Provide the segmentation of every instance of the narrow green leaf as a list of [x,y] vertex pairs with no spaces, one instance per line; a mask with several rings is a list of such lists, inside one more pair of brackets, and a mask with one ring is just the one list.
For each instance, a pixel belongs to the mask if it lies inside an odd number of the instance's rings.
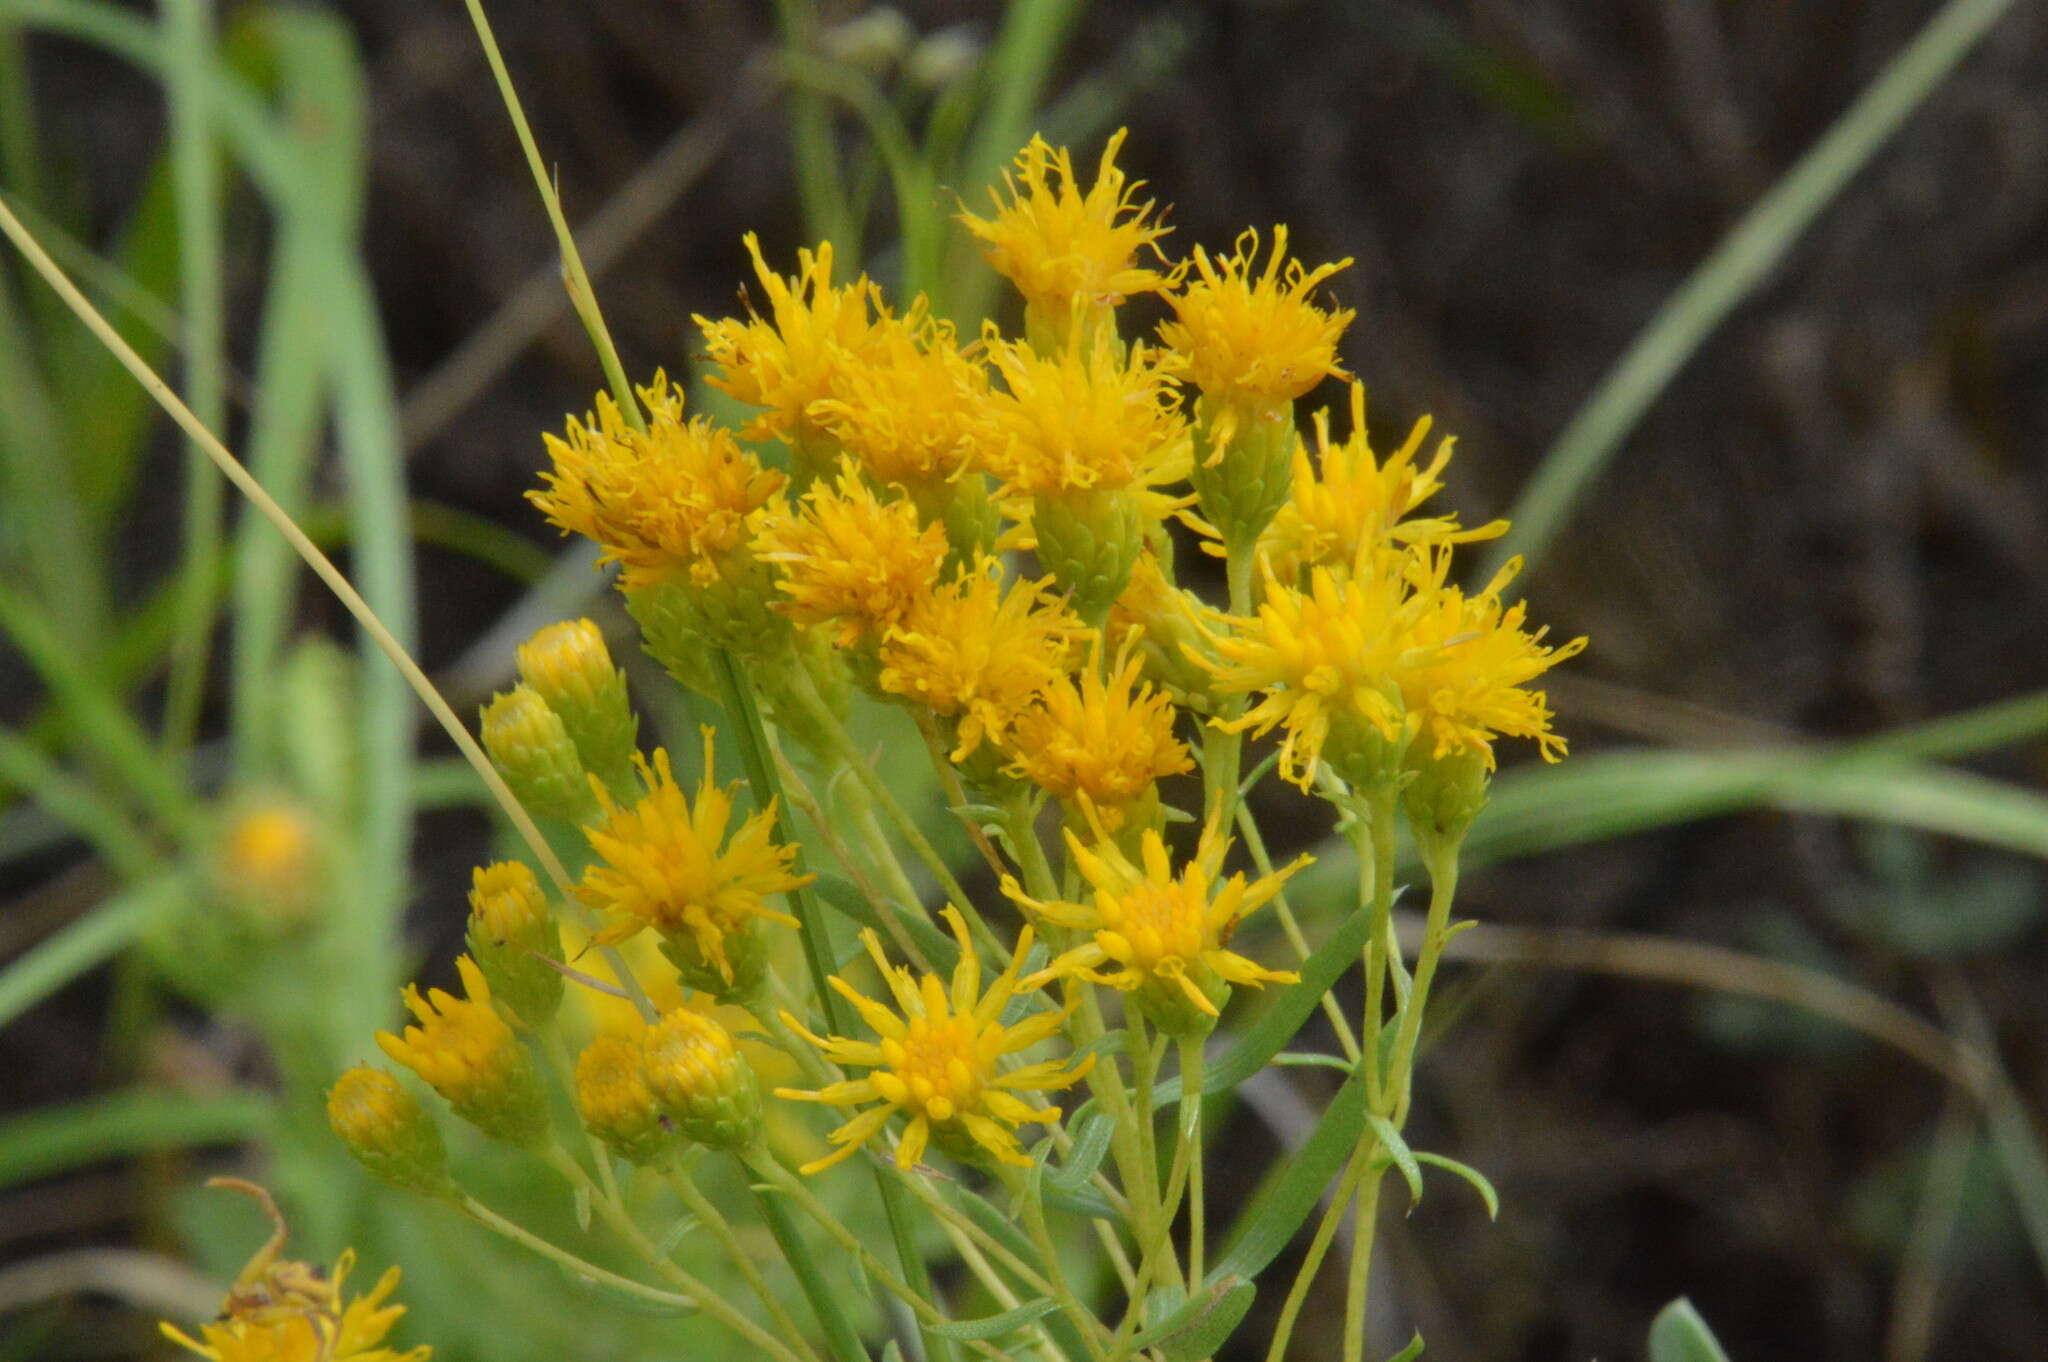
[[1094,1114],[1076,1125],[1069,1155],[1062,1165],[1048,1174],[1047,1185],[1054,1188],[1073,1189],[1086,1185],[1100,1166],[1112,1142],[1115,1125],[1106,1115]]
[[1156,1347],[1169,1362],[1196,1362],[1214,1355],[1250,1308],[1256,1293],[1254,1283],[1238,1275],[1214,1274],[1198,1293],[1157,1324],[1139,1333],[1125,1347],[1131,1354]]
[[245,1091],[210,1097],[175,1097],[133,1090],[62,1107],[45,1109],[0,1124],[0,1188],[104,1160],[160,1150],[232,1143],[264,1135],[272,1129],[275,1116],[269,1098]]
[[1410,1150],[1404,1138],[1387,1118],[1375,1114],[1367,1114],[1366,1122],[1395,1166],[1399,1169],[1407,1183],[1411,1194],[1411,1209],[1421,1198],[1423,1191],[1422,1175],[1416,1157]]
[[959,1341],[983,1341],[996,1339],[1016,1331],[1058,1308],[1057,1303],[1048,1297],[1039,1297],[998,1314],[978,1319],[948,1322],[931,1326],[931,1332]]
[[1303,1146],[1287,1162],[1282,1173],[1267,1184],[1236,1221],[1224,1253],[1213,1266],[1208,1280],[1219,1281],[1228,1275],[1254,1279],[1286,1246],[1317,1206],[1322,1193],[1352,1153],[1364,1124],[1366,1109],[1363,1075],[1356,1074],[1340,1088]]
[[1390,1358],[1388,1362],[1412,1362],[1424,1352],[1424,1341],[1418,1330],[1412,1337],[1410,1343]]
[[1648,1341],[1649,1362],[1729,1362],[1727,1355],[1688,1298],[1680,1297],[1663,1308],[1652,1323]]
[[1497,1219],[1500,1205],[1497,1192],[1487,1178],[1477,1170],[1459,1161],[1446,1156],[1425,1151],[1418,1151],[1413,1155],[1419,1163],[1431,1165],[1448,1171],[1462,1178],[1472,1186],[1484,1202],[1490,1219]]
[[[850,879],[832,872],[821,872],[812,888],[814,894],[861,926],[874,930],[888,940],[890,935],[876,908]],[[898,913],[899,923],[937,971],[944,973],[952,969],[958,958],[958,946],[951,936],[931,921],[928,915],[921,912]]]
[[171,875],[144,883],[93,908],[0,970],[0,1026],[10,1021],[43,998],[125,948],[140,935],[161,911],[181,898],[188,889],[184,881]]

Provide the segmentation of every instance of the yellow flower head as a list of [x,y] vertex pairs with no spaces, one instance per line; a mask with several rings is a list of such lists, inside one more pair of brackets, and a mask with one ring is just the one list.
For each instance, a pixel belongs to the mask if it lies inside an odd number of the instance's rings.
[[1114,162],[1127,133],[1121,129],[1106,142],[1093,187],[1082,193],[1067,149],[1053,149],[1038,135],[1021,151],[1004,177],[1010,201],[991,186],[994,216],[985,220],[963,210],[957,217],[983,244],[988,263],[1014,284],[1032,309],[1041,311],[1056,328],[1076,311],[1115,307],[1131,296],[1159,289],[1164,281],[1160,272],[1135,266],[1137,252],[1171,230],[1151,219],[1152,204],[1134,201],[1142,182],[1130,182]]
[[610,1033],[598,1035],[580,1055],[574,1075],[574,1098],[577,1112],[586,1129],[619,1156],[637,1164],[649,1162],[674,1145],[674,1133],[664,1123],[659,1104],[647,1079],[644,1048],[644,1027],[634,1013],[632,1033],[625,1035]]
[[1025,983],[1038,983],[1066,974],[1140,993],[1158,1020],[1164,1012],[1184,1012],[1187,1005],[1211,1019],[1218,1015],[1218,983],[1254,985],[1295,981],[1296,974],[1268,969],[1226,948],[1241,920],[1276,895],[1286,880],[1311,861],[1305,856],[1279,871],[1249,884],[1241,872],[1217,882],[1230,843],[1212,817],[1193,857],[1175,875],[1165,842],[1157,830],[1143,831],[1140,864],[1135,864],[1107,837],[1091,849],[1069,829],[1067,839],[1074,862],[1093,890],[1092,902],[1043,902],[1027,897],[1013,880],[1004,885],[1009,895],[1039,919],[1091,935],[1089,941],[1064,953]]
[[1308,791],[1327,745],[1341,758],[1363,753],[1376,739],[1400,749],[1413,732],[1396,675],[1407,623],[1418,608],[1400,569],[1401,554],[1361,554],[1356,571],[1342,576],[1323,566],[1311,570],[1309,591],[1300,591],[1267,572],[1264,597],[1255,620],[1234,620],[1234,633],[1209,638],[1218,662],[1195,653],[1196,660],[1211,670],[1218,693],[1262,695],[1258,704],[1223,728],[1262,735],[1281,723],[1286,728],[1279,766],[1282,776]]
[[359,1065],[343,1073],[327,1094],[326,1111],[331,1131],[348,1147],[352,1155],[380,1180],[405,1189],[433,1195],[444,1194],[449,1188],[445,1149],[433,1118],[392,1076],[382,1070]]
[[1460,752],[1479,756],[1488,772],[1496,767],[1492,741],[1503,736],[1533,739],[1546,762],[1562,758],[1566,741],[1550,729],[1552,716],[1543,692],[1524,689],[1526,683],[1586,648],[1584,636],[1554,647],[1542,645],[1548,629],[1525,631],[1526,603],[1503,608],[1499,594],[1521,567],[1521,559],[1512,560],[1479,594],[1468,597],[1456,586],[1444,584],[1450,553],[1435,552],[1420,575],[1428,608],[1418,613],[1407,631],[1399,675],[1405,706],[1419,721],[1421,738],[1429,742],[1435,761]]
[[250,801],[228,817],[216,857],[216,871],[227,896],[258,920],[274,927],[287,927],[303,920],[314,908],[321,890],[322,840],[311,812],[295,802],[275,797]]
[[1189,377],[1205,394],[1228,403],[1270,407],[1294,401],[1329,375],[1349,377],[1337,362],[1336,344],[1356,315],[1349,309],[1322,310],[1309,297],[1316,286],[1352,263],[1349,258],[1310,270],[1286,255],[1288,232],[1285,226],[1275,226],[1272,249],[1262,270],[1253,271],[1259,243],[1255,230],[1240,235],[1233,256],[1213,258],[1197,245],[1190,262],[1193,273],[1165,295],[1177,317],[1159,327],[1160,339],[1187,359]]
[[1010,772],[1067,801],[1095,810],[1106,830],[1114,832],[1123,825],[1125,809],[1148,792],[1157,779],[1191,770],[1189,748],[1173,735],[1176,713],[1169,697],[1138,681],[1144,662],[1128,644],[1117,657],[1114,674],[1106,679],[1093,659],[1077,679],[1064,675],[1045,691],[1041,707],[1025,713],[1017,722],[1006,745],[1014,758]]
[[198,1340],[167,1323],[159,1325],[163,1335],[194,1353],[217,1362],[427,1362],[432,1350],[424,1345],[401,1353],[381,1345],[406,1308],[385,1303],[398,1288],[400,1268],[390,1267],[370,1292],[343,1303],[343,1287],[356,1262],[353,1250],[343,1252],[330,1274],[314,1265],[279,1258],[287,1231],[267,1191],[236,1179],[216,1178],[208,1184],[232,1187],[258,1197],[276,1224],[276,1232],[239,1275],[228,1294],[219,1318],[203,1326]]
[[754,233],[743,238],[771,307],[765,319],[749,305],[749,320],[692,318],[707,340],[707,355],[722,371],[706,379],[711,385],[762,411],[741,433],[747,438],[800,441],[816,427],[810,405],[835,393],[846,375],[868,362],[888,319],[878,288],[863,275],[846,285],[833,285],[834,251],[830,242],[821,243],[815,252],[799,250],[797,274],[787,280],[769,269]]
[[951,324],[923,318],[921,298],[910,317],[878,323],[861,363],[836,376],[831,391],[809,407],[811,418],[878,486],[900,485],[915,494],[944,487],[970,470],[974,461],[974,419],[987,388],[986,370],[959,350]]
[[[1144,490],[1185,480],[1191,460],[1186,430],[1173,385],[1173,356],[1136,344],[1123,356],[1110,335],[1098,332],[1093,342],[1044,357],[1029,346],[1003,340],[992,329],[983,337],[988,356],[1003,378],[1006,391],[991,393],[984,404],[980,441],[983,464],[1017,494],[1057,494],[1076,491]],[[1186,503],[1186,499],[1159,497],[1154,519]]]
[[493,1005],[489,983],[475,961],[465,954],[456,961],[466,996],[461,998],[435,988],[423,998],[416,985],[408,985],[403,998],[418,1024],[405,1027],[402,1036],[384,1030],[376,1033],[376,1042],[389,1058],[410,1068],[448,1101],[455,1112],[493,1137],[524,1145],[546,1129],[546,1104],[531,1057]]
[[1439,477],[1452,455],[1453,438],[1440,440],[1427,467],[1415,462],[1433,424],[1427,415],[1416,422],[1403,445],[1382,463],[1377,460],[1368,440],[1363,384],[1350,385],[1351,431],[1341,444],[1331,443],[1327,409],[1315,415],[1316,458],[1312,461],[1304,444],[1294,454],[1291,501],[1282,506],[1259,540],[1259,551],[1283,581],[1295,580],[1302,569],[1319,564],[1348,565],[1360,546],[1388,539],[1406,545],[1440,545],[1496,538],[1507,530],[1507,521],[1498,520],[1471,530],[1461,529],[1455,514],[1415,519],[1405,519],[1443,487]]
[[880,652],[879,687],[956,722],[958,738],[951,760],[964,761],[986,737],[1000,743],[1011,726],[1064,671],[1069,645],[1081,627],[1057,602],[1046,597],[1046,582],[1017,581],[1005,588],[999,563],[986,558],[913,605],[902,623],[886,633]]
[[733,810],[732,787],[721,789],[713,783],[713,734],[704,729],[704,775],[694,801],[687,800],[674,779],[666,749],[655,749],[652,762],[635,758],[647,793],[628,809],[600,790],[603,822],[584,831],[598,859],[590,864],[575,892],[589,907],[618,919],[594,938],[601,945],[620,941],[651,925],[668,937],[685,937],[729,983],[734,975],[725,939],[760,917],[796,928],[796,918],[766,906],[765,897],[801,887],[812,878],[789,873],[797,849],[772,842],[775,802],[748,818],[728,843],[725,838]]
[[603,560],[622,563],[626,587],[657,583],[685,570],[698,585],[719,579],[725,556],[751,538],[750,520],[787,482],[784,474],[766,469],[727,432],[702,416],[684,420],[682,390],[658,374],[653,384],[640,390],[648,426],[645,434],[631,428],[609,395],[598,395],[596,415],[568,422],[567,438],[545,437],[554,468],[528,497],[561,530],[589,536],[604,548]]
[[835,642],[843,649],[882,635],[903,621],[915,603],[931,594],[949,549],[943,525],[922,525],[916,506],[904,499],[884,501],[857,475],[845,469],[834,484],[821,479],[812,484],[794,514],[769,520],[754,544],[757,555],[781,567],[780,589],[787,598],[778,607],[800,625],[835,623]]
[[949,988],[937,975],[918,976],[887,961],[876,933],[865,930],[861,938],[897,1005],[894,1011],[834,976],[829,981],[879,1036],[878,1042],[816,1036],[785,1012],[782,1018],[836,1064],[868,1069],[870,1074],[812,1091],[778,1088],[775,1096],[843,1107],[875,1102],[829,1135],[840,1148],[801,1169],[807,1175],[847,1159],[900,1111],[909,1119],[894,1152],[898,1167],[907,1169],[920,1160],[934,1134],[954,1153],[967,1154],[977,1147],[1004,1164],[1030,1166],[1013,1131],[1024,1124],[1056,1122],[1060,1109],[1051,1105],[1034,1108],[1016,1093],[1065,1089],[1085,1076],[1093,1066],[1092,1054],[1069,1069],[1056,1059],[1004,1070],[1003,1058],[1026,1050],[1058,1033],[1078,1003],[1039,1011],[1008,1027],[999,1020],[1015,995],[1029,991],[1018,982],[1020,964],[1032,946],[1029,927],[1021,934],[1011,964],[982,992],[980,961],[957,908],[942,910],[961,950]]

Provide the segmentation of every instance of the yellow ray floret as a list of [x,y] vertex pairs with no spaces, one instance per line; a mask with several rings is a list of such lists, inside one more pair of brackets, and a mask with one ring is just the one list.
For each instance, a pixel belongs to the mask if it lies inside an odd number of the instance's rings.
[[[1098,332],[1092,342],[1045,357],[1026,345],[1002,340],[992,329],[983,337],[986,354],[1004,381],[1004,391],[992,392],[984,403],[979,438],[983,465],[1017,494],[1034,494],[1152,488],[1186,480],[1191,460],[1187,434],[1172,379],[1177,366],[1171,355],[1136,344],[1123,354],[1107,332]],[[1161,497],[1155,519],[1185,502]]]
[[950,547],[942,525],[922,525],[916,505],[904,498],[882,500],[857,474],[845,469],[835,482],[815,481],[792,514],[768,519],[754,545],[758,556],[781,567],[780,589],[786,597],[777,607],[800,625],[833,624],[835,641],[842,648],[881,636],[906,618],[915,602],[931,595]]
[[278,1231],[241,1272],[230,1289],[219,1318],[203,1326],[197,1340],[167,1322],[159,1326],[163,1335],[194,1353],[217,1362],[427,1362],[432,1350],[424,1345],[400,1352],[381,1345],[406,1309],[386,1303],[399,1286],[400,1268],[389,1267],[370,1291],[344,1303],[344,1286],[355,1264],[354,1250],[343,1251],[330,1273],[313,1264],[282,1259],[285,1227],[266,1191],[238,1180],[221,1178],[208,1183],[246,1191],[262,1200]]
[[1470,530],[1460,528],[1456,515],[1407,518],[1442,487],[1441,475],[1452,454],[1453,438],[1440,439],[1427,466],[1416,461],[1433,425],[1429,416],[1418,420],[1401,446],[1382,462],[1375,455],[1368,438],[1363,384],[1350,384],[1351,431],[1341,444],[1330,441],[1328,410],[1318,411],[1314,419],[1316,451],[1313,460],[1304,444],[1294,454],[1291,495],[1259,538],[1258,551],[1283,581],[1293,581],[1303,569],[1320,564],[1347,567],[1361,545],[1387,540],[1416,545],[1462,543],[1494,538],[1506,532],[1507,522],[1500,519]]
[[1114,671],[1106,680],[1094,659],[1075,677],[1062,675],[1044,694],[1042,705],[1019,718],[1006,746],[1014,758],[1009,771],[1065,801],[1083,802],[1097,811],[1107,831],[1121,827],[1124,807],[1143,796],[1159,778],[1191,770],[1190,749],[1174,735],[1176,712],[1170,698],[1138,679],[1144,667],[1132,636],[1118,656]]
[[896,1003],[894,1010],[834,976],[828,982],[853,1005],[878,1038],[873,1042],[814,1035],[785,1011],[782,1019],[836,1064],[870,1070],[865,1077],[839,1082],[815,1091],[779,1088],[775,1096],[848,1108],[873,1102],[829,1136],[840,1148],[799,1170],[808,1175],[851,1157],[899,1111],[909,1119],[895,1148],[895,1163],[906,1170],[921,1159],[934,1134],[962,1151],[975,1145],[1003,1164],[1030,1166],[1014,1132],[1024,1124],[1054,1122],[1060,1117],[1057,1106],[1033,1107],[1017,1093],[1066,1089],[1093,1069],[1093,1055],[1070,1067],[1054,1059],[1005,1070],[1001,1061],[1059,1033],[1076,1005],[1039,1011],[1008,1027],[999,1020],[1015,995],[1030,991],[1019,984],[1019,964],[1029,952],[1033,935],[1028,927],[1021,934],[1011,964],[983,992],[980,961],[959,911],[949,905],[943,912],[961,951],[949,985],[936,975],[918,976],[887,961],[876,933],[864,930],[862,940]]
[[1166,297],[1176,316],[1158,329],[1162,341],[1186,358],[1189,377],[1205,394],[1226,402],[1268,407],[1295,400],[1329,375],[1348,377],[1337,362],[1336,344],[1356,314],[1349,309],[1320,309],[1310,297],[1315,287],[1352,263],[1349,258],[1309,269],[1287,255],[1287,227],[1275,226],[1271,250],[1262,269],[1254,267],[1259,245],[1257,232],[1248,230],[1238,238],[1233,256],[1212,258],[1198,246],[1182,270],[1192,270]]
[[719,577],[721,558],[751,537],[750,517],[773,499],[787,481],[783,473],[766,469],[728,433],[702,416],[684,420],[682,391],[658,374],[653,384],[640,390],[648,428],[644,433],[633,430],[609,395],[598,395],[596,415],[568,422],[567,438],[545,437],[554,468],[528,497],[559,529],[591,538],[604,548],[603,560],[623,563],[626,586],[640,586],[686,570],[701,585]]
[[835,393],[846,375],[869,361],[887,328],[888,314],[877,287],[863,274],[844,286],[833,284],[834,251],[830,242],[821,243],[815,252],[799,250],[797,274],[787,280],[769,269],[754,233],[743,237],[757,277],[769,300],[769,315],[764,318],[749,305],[749,319],[693,317],[707,343],[707,355],[720,369],[706,381],[739,400],[764,409],[741,433],[748,439],[801,439],[813,426],[810,405]]
[[418,1023],[405,1026],[402,1035],[380,1030],[374,1038],[387,1057],[408,1067],[443,1096],[458,1114],[498,1138],[521,1144],[545,1126],[546,1113],[532,1059],[496,1009],[486,977],[471,956],[463,955],[456,962],[465,995],[459,998],[441,989],[432,989],[423,997],[416,985],[407,985],[403,1001]]
[[1066,657],[1081,625],[1046,593],[1047,581],[1005,583],[999,562],[985,558],[913,606],[902,623],[886,634],[880,652],[880,689],[923,705],[957,725],[957,744],[951,759],[963,762],[986,738],[1000,742],[1010,727],[1064,671]]
[[1278,762],[1281,775],[1307,791],[1332,733],[1347,747],[1372,735],[1389,744],[1405,745],[1409,730],[1396,672],[1409,618],[1420,608],[1403,580],[1403,554],[1361,554],[1352,573],[1340,575],[1325,567],[1313,568],[1307,592],[1282,582],[1267,570],[1264,597],[1254,620],[1233,620],[1233,632],[1209,637],[1217,662],[1196,654],[1194,659],[1212,671],[1217,692],[1260,696],[1257,704],[1236,720],[1218,724],[1229,732],[1249,729],[1259,736],[1284,723],[1285,735]]
[[963,210],[957,218],[981,242],[990,265],[1014,284],[1030,306],[1044,311],[1057,324],[1072,308],[1114,307],[1130,296],[1157,290],[1164,282],[1160,272],[1135,265],[1138,251],[1169,231],[1151,217],[1152,204],[1135,202],[1143,182],[1131,182],[1113,162],[1127,134],[1120,129],[1105,144],[1094,184],[1085,193],[1079,188],[1070,153],[1034,136],[1004,175],[1009,198],[991,187],[994,215],[986,220]]
[[728,981],[733,977],[724,944],[726,936],[759,916],[795,928],[796,918],[766,906],[765,897],[799,888],[813,877],[790,874],[796,848],[772,842],[776,802],[746,820],[727,843],[726,835],[733,811],[731,787],[722,789],[713,782],[713,733],[704,729],[704,774],[694,801],[688,801],[674,779],[666,750],[657,748],[651,761],[635,756],[646,794],[628,809],[597,786],[603,820],[584,832],[598,859],[589,866],[575,892],[591,908],[615,920],[594,938],[598,945],[615,943],[651,925],[667,936],[687,936]]
[[1296,973],[1271,970],[1227,948],[1240,921],[1275,896],[1287,879],[1311,861],[1306,855],[1275,873],[1249,883],[1241,872],[1219,882],[1219,873],[1230,844],[1212,817],[1194,856],[1175,874],[1165,842],[1157,830],[1147,829],[1142,835],[1140,863],[1133,863],[1115,843],[1103,837],[1092,849],[1069,829],[1067,838],[1073,861],[1094,891],[1090,902],[1039,901],[1026,896],[1014,881],[1006,881],[1005,891],[1037,919],[1088,934],[1091,939],[1059,956],[1025,983],[1041,983],[1062,975],[1075,975],[1124,990],[1175,991],[1202,1014],[1217,1016],[1210,975],[1227,983],[1258,986],[1266,982],[1294,982]]
[[1546,762],[1564,756],[1567,742],[1551,728],[1552,715],[1544,692],[1525,689],[1527,683],[1586,648],[1584,636],[1553,647],[1542,644],[1548,629],[1525,630],[1526,603],[1503,608],[1500,594],[1522,565],[1514,558],[1481,592],[1468,597],[1456,586],[1446,584],[1450,553],[1445,549],[1432,553],[1418,574],[1426,606],[1410,622],[1401,661],[1400,680],[1405,706],[1419,719],[1420,732],[1435,760],[1460,752],[1478,755],[1489,772],[1496,767],[1493,741],[1500,736],[1533,739]]

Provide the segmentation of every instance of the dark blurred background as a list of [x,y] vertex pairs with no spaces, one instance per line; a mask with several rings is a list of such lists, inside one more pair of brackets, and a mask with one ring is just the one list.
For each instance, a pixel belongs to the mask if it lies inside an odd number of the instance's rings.
[[[1508,962],[1455,971],[1412,1137],[1486,1170],[1505,1202],[1492,1226],[1450,1182],[1382,1232],[1389,1328],[1420,1325],[1432,1357],[1542,1360],[1637,1357],[1648,1318],[1672,1296],[1690,1294],[1738,1362],[2043,1356],[2048,1289],[1976,1098],[1906,1055],[1804,1011],[1672,982],[1542,967],[1541,933],[1560,928],[1700,940],[1840,976],[2002,1056],[2025,1113],[2048,1109],[2048,951],[2039,863],[1965,839],[1764,807],[1499,860],[1470,877],[1462,903],[1483,921],[1536,930]],[[1593,644],[1551,691],[1576,760],[1643,745],[1715,752],[1876,735],[2048,685],[2048,17],[2016,6],[1688,362],[1576,508],[1527,581],[1534,617]],[[1243,226],[1287,223],[1303,259],[1355,258],[1330,290],[1360,314],[1343,353],[1368,388],[1382,446],[1425,411],[1460,440],[1445,498],[1472,524],[1505,513],[1559,431],[1662,303],[1934,12],[1925,1],[1328,4],[1267,2],[1079,5],[1047,89],[1088,164],[1108,128],[1130,126],[1123,163],[1171,207],[1169,249],[1225,247]],[[555,307],[526,334],[499,310],[554,254],[526,167],[459,5],[360,0],[338,7],[362,49],[371,119],[365,238],[406,420],[411,491],[557,547],[521,494],[534,483],[542,432],[586,405],[602,380],[574,318]],[[628,371],[696,371],[693,313],[735,310],[748,229],[783,268],[806,239],[766,6],[660,0],[499,4],[497,30],[573,222],[637,211],[643,223],[593,268]],[[71,43],[29,48],[47,130],[102,213],[131,200],[162,116],[152,85]],[[423,660],[475,696],[494,680],[472,651],[524,588],[468,556],[427,547],[419,557]],[[108,995],[89,981],[44,1004],[4,1047],[9,1108],[81,1092]],[[147,1186],[119,1177],[88,1201],[16,1200],[0,1252],[120,1232]],[[433,814],[418,845],[418,899],[451,898],[486,844],[482,817]],[[991,39],[990,6],[907,3],[885,62]],[[230,214],[231,337],[257,304],[267,224],[245,204]],[[1244,1105],[1217,1147],[1273,1148],[1288,1138],[1285,1100]],[[2039,740],[1970,756],[1973,769],[2029,789],[2044,778]],[[174,530],[140,518],[128,543],[140,575],[169,559]],[[1335,1350],[1336,1295],[1310,1312],[1298,1356]],[[893,231],[880,195],[866,262],[889,280]],[[337,608],[311,598],[306,623],[341,627]],[[827,27],[873,14],[830,4]]]

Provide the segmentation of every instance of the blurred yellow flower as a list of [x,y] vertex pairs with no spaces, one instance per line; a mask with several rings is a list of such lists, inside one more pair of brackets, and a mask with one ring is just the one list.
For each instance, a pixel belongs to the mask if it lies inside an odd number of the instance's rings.
[[1016,1093],[1066,1089],[1094,1067],[1092,1054],[1070,1068],[1055,1059],[1004,1070],[1000,1062],[1059,1033],[1074,1008],[1040,1010],[1007,1027],[999,1020],[1015,995],[1031,991],[1019,984],[1020,964],[1032,946],[1029,927],[1020,936],[1012,963],[982,992],[980,961],[959,911],[949,905],[943,912],[961,951],[949,988],[935,975],[918,976],[887,961],[875,932],[864,931],[861,938],[897,1005],[894,1011],[834,976],[828,982],[855,1007],[880,1040],[874,1042],[816,1036],[785,1011],[782,1019],[836,1064],[871,1070],[866,1077],[839,1082],[816,1091],[776,1088],[775,1096],[844,1107],[876,1102],[829,1135],[839,1149],[799,1170],[811,1174],[850,1157],[900,1111],[909,1118],[895,1151],[896,1166],[907,1169],[919,1161],[934,1136],[956,1157],[971,1157],[978,1148],[1004,1164],[1030,1166],[1014,1133],[1023,1124],[1056,1122],[1057,1106],[1033,1107]]
[[406,1308],[385,1303],[397,1289],[401,1269],[391,1266],[369,1292],[344,1303],[343,1290],[356,1261],[354,1250],[343,1251],[330,1273],[317,1266],[280,1258],[287,1231],[267,1191],[236,1179],[215,1178],[209,1184],[248,1192],[266,1206],[277,1232],[238,1275],[216,1320],[202,1326],[197,1340],[167,1322],[159,1326],[164,1336],[194,1353],[217,1362],[427,1362],[432,1350],[424,1345],[400,1352],[381,1345]]

